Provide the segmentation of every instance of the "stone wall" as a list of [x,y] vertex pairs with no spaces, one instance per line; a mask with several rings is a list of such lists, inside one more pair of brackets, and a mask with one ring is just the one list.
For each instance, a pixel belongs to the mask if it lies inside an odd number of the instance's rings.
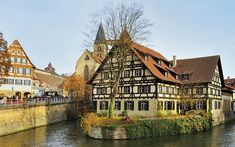
[[24,107],[20,108],[4,109],[0,110],[0,136],[9,134],[29,129],[41,126],[50,124],[67,120],[68,113],[66,112],[71,112],[71,106],[74,104],[54,104],[56,105],[52,105],[44,106],[46,105],[38,106]]

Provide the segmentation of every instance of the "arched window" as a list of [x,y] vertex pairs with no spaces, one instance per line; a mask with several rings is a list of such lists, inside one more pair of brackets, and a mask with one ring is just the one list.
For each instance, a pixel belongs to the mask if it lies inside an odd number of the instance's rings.
[[89,60],[89,57],[90,56],[86,55],[85,60]]
[[86,64],[84,68],[84,76],[85,80],[89,80],[89,68]]

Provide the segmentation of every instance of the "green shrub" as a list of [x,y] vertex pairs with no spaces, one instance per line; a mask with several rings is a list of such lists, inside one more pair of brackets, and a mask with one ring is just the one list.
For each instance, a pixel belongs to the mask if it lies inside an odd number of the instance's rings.
[[108,117],[108,111],[102,111],[96,115],[100,116],[98,117]]
[[180,118],[168,119],[164,119],[144,120],[140,120],[134,123],[135,124],[127,125],[126,128],[128,138],[142,138],[158,136],[170,135],[187,134],[189,133],[202,131],[210,129],[212,127],[211,123],[211,119],[210,115],[204,115],[202,116],[196,115],[195,116],[191,116]]

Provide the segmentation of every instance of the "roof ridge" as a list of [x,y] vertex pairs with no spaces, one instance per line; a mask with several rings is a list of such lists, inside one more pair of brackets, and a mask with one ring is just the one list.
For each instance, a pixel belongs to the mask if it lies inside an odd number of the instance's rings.
[[[220,57],[220,55],[214,55],[210,56],[205,56],[197,57],[189,58],[181,59],[177,59],[177,61],[188,60],[193,60],[200,59],[211,58],[216,57]],[[172,61],[171,59],[170,61]]]

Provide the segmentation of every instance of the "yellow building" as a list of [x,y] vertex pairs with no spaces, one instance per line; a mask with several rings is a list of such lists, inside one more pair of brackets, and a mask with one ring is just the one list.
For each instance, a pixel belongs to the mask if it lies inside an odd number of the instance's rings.
[[94,44],[94,51],[90,51],[86,49],[83,53],[79,58],[76,64],[75,73],[76,75],[80,75],[81,76],[86,80],[88,81],[95,72],[100,65],[107,53],[108,49],[106,42],[104,31],[102,24],[100,24],[97,34]]

